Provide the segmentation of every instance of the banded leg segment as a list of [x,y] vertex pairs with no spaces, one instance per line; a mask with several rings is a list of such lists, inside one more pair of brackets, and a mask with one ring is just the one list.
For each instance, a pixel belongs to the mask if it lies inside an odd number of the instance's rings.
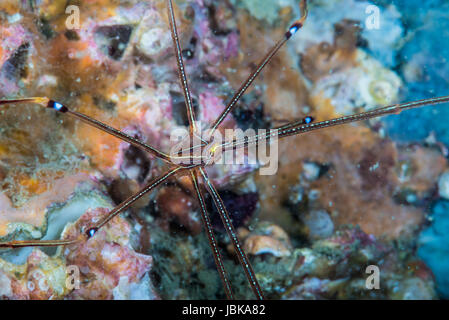
[[192,180],[200,207],[203,223],[209,242],[214,258],[218,273],[219,273],[226,295],[228,299],[234,299],[232,290],[228,275],[223,263],[223,259],[218,247],[218,245],[214,233],[211,220],[206,208],[206,206],[203,195],[198,183],[198,174],[195,169],[190,170]]
[[256,298],[260,300],[264,299],[263,292],[259,284],[249,260],[241,245],[236,232],[232,224],[231,219],[219,194],[207,175],[203,168],[199,167],[198,169],[202,176],[204,182],[208,191],[212,197],[214,203],[218,211],[227,233],[230,238],[238,258],[252,289],[253,293],[255,294]]
[[305,133],[326,128],[375,118],[387,115],[398,114],[403,111],[420,107],[440,104],[449,102],[449,96],[443,96],[441,97],[426,99],[388,106],[361,113],[332,119],[313,123],[304,124],[304,121],[290,123],[279,128],[268,131],[262,135],[257,135],[239,140],[235,140],[231,142],[225,142],[220,146],[225,150],[244,148],[251,144],[255,144],[263,140],[266,140],[275,137],[282,138]]
[[170,156],[139,140],[123,132],[79,112],[72,111],[66,106],[60,103],[45,97],[32,97],[34,98],[29,98],[5,100],[0,100],[0,105],[22,103],[34,103],[44,107],[49,108],[68,115],[100,130],[118,138],[154,155],[155,156],[167,162],[171,163],[171,159]]
[[280,138],[325,128],[361,121],[379,117],[388,115],[399,114],[403,111],[420,107],[440,104],[449,102],[449,96],[443,96],[441,97],[426,99],[388,106],[357,114],[336,118],[315,123],[311,123],[306,125],[302,125],[281,130],[280,129],[279,136]]
[[278,41],[275,45],[266,55],[251,74],[249,76],[232,98],[229,103],[211,127],[212,131],[212,135],[219,126],[224,120],[229,113],[234,109],[237,103],[251,85],[266,66],[272,59],[275,55],[284,45],[303,25],[307,17],[308,12],[307,9],[307,0],[301,0],[300,7],[301,5],[301,18],[294,22],[287,31],[282,39]]
[[274,130],[281,130],[288,129],[293,127],[297,127],[297,126],[309,124],[313,122],[314,120],[314,118],[310,116],[309,116],[297,121],[287,123],[287,124],[274,128]]
[[168,171],[162,175],[155,179],[154,179],[138,192],[122,202],[111,211],[103,218],[92,228],[88,230],[88,236],[92,237],[91,236],[112,219],[116,216],[130,207],[134,203],[145,195],[154,190],[158,186],[179,171],[184,169],[181,167],[176,167]]
[[[119,214],[129,208],[134,203],[142,197],[152,191],[171,176],[184,168],[181,167],[177,167],[170,170],[161,176],[153,180],[141,190],[118,205],[104,217],[94,227],[87,229],[84,240],[93,237],[98,230]],[[83,240],[83,237],[78,239],[66,240],[39,240],[17,241],[13,241],[0,243],[0,248],[38,247],[51,247],[69,245],[77,243]]]
[[32,240],[20,241],[16,240],[8,242],[0,243],[0,248],[13,248],[34,247],[53,247],[60,246],[69,245],[77,243],[81,241],[80,239],[76,239],[72,240],[47,240],[49,241],[43,240]]

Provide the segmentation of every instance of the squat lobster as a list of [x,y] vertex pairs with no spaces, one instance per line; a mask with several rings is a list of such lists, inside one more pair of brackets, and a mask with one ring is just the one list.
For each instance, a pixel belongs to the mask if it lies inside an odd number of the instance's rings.
[[[118,138],[157,157],[167,163],[171,167],[165,173],[149,182],[144,188],[121,203],[112,210],[97,223],[91,226],[77,239],[41,241],[13,241],[0,243],[0,247],[7,247],[12,248],[38,246],[63,246],[85,241],[95,236],[96,232],[116,216],[126,210],[134,203],[145,195],[151,192],[169,178],[179,173],[187,173],[190,177],[199,204],[203,223],[220,277],[226,294],[229,299],[234,298],[231,284],[214,233],[211,220],[206,208],[205,200],[200,183],[204,185],[213,200],[245,274],[254,294],[257,299],[263,299],[264,295],[248,258],[241,245],[223,201],[204,169],[211,164],[210,159],[217,151],[234,150],[245,148],[252,144],[257,144],[275,137],[282,138],[325,128],[392,114],[398,114],[403,110],[449,102],[449,96],[434,98],[388,106],[357,114],[316,122],[309,116],[301,120],[292,122],[278,127],[265,133],[216,144],[210,139],[201,139],[201,143],[180,151],[183,155],[186,151],[189,156],[174,155],[165,153],[125,133],[81,113],[70,110],[67,106],[45,97],[23,98],[8,100],[0,100],[0,105],[20,103],[32,103],[52,109],[81,121]],[[228,104],[211,126],[210,138],[219,127],[230,112],[236,107],[237,103],[246,91],[274,56],[295,33],[301,29],[307,18],[307,0],[300,0],[301,18],[293,23],[284,35],[282,39],[276,43],[237,91]],[[191,93],[185,69],[182,51],[178,35],[172,0],[167,0],[168,14],[172,39],[174,46],[181,86],[184,96],[189,124],[189,138],[192,139],[199,134],[197,126]],[[202,150],[207,147],[208,153],[199,157],[194,154],[194,150]]]

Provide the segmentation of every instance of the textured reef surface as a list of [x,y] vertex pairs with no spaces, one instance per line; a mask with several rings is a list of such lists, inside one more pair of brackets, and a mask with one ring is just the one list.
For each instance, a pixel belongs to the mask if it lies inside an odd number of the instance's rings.
[[[229,211],[267,299],[428,299],[449,298],[449,227],[448,104],[409,111],[393,116],[309,133],[279,141],[278,171],[273,175],[259,175],[259,165],[216,165],[207,169]],[[48,96],[167,152],[172,147],[171,132],[188,124],[174,57],[165,0],[19,1],[0,1],[0,98]],[[223,123],[223,128],[271,128],[310,115],[319,120],[355,113],[398,102],[449,94],[449,5],[444,1],[419,1],[311,0],[306,24],[275,57]],[[193,188],[188,178],[179,174],[117,217],[86,242],[50,249],[39,248],[5,249],[0,250],[0,299],[217,299],[225,296],[203,228]],[[58,113],[31,105],[0,105],[0,241],[73,239],[102,216],[165,170],[164,163],[128,144]],[[211,124],[270,47],[284,35],[286,27],[299,15],[299,0],[175,0],[175,8],[186,67],[193,94],[194,107],[200,121]],[[237,298],[253,298],[244,275],[210,198],[205,199]],[[379,286],[371,287],[372,271],[379,270]],[[72,15],[79,11],[79,21]]]

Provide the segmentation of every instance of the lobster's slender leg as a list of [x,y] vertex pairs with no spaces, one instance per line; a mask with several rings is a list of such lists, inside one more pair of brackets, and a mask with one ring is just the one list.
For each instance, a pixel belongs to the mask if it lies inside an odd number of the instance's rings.
[[81,239],[74,239],[72,240],[50,240],[46,241],[42,240],[28,240],[24,241],[12,240],[14,241],[0,243],[0,248],[11,248],[32,247],[52,247],[68,245],[74,244],[81,241]]
[[273,128],[276,130],[280,130],[287,129],[298,126],[312,123],[314,120],[314,118],[310,116],[309,116],[297,121],[287,123],[287,124]]
[[230,238],[238,258],[244,270],[245,274],[256,297],[256,298],[261,300],[264,299],[263,293],[254,272],[249,260],[243,249],[237,236],[237,234],[232,224],[231,219],[219,194],[209,178],[203,168],[199,167],[198,169],[201,174],[204,181],[207,189],[211,196],[221,218],[225,228]]
[[266,140],[275,137],[282,138],[305,133],[326,128],[375,118],[387,115],[398,114],[405,110],[426,106],[440,104],[449,102],[449,96],[441,96],[443,97],[431,98],[388,106],[361,113],[332,119],[313,123],[305,124],[303,121],[299,122],[295,122],[283,126],[278,129],[273,129],[261,135],[256,135],[242,139],[229,142],[224,142],[220,147],[224,150],[236,149],[248,146],[248,145],[257,143],[262,140]]
[[308,12],[307,9],[307,0],[301,0],[301,18],[294,22],[290,27],[282,39],[278,41],[275,45],[267,54],[258,65],[255,69],[249,76],[232,98],[229,103],[220,115],[213,124],[211,128],[212,130],[212,135],[219,126],[224,120],[229,113],[233,110],[237,103],[246,91],[265,67],[272,59],[275,55],[281,48],[303,25],[307,17]]
[[34,98],[29,98],[5,100],[0,100],[0,105],[22,103],[33,103],[48,108],[52,109],[70,116],[98,129],[118,138],[154,155],[155,156],[167,162],[170,162],[170,156],[141,141],[118,130],[99,121],[81,113],[69,110],[69,107],[45,97],[32,97]]
[[209,242],[214,258],[216,266],[222,282],[226,295],[228,299],[234,299],[232,290],[228,275],[223,263],[223,259],[218,247],[218,245],[214,233],[210,217],[207,211],[203,195],[201,190],[198,184],[198,174],[195,169],[190,170],[192,180],[200,207],[203,223]]
[[192,137],[194,132],[197,132],[195,125],[195,118],[193,104],[190,90],[182,54],[182,49],[180,43],[176,24],[176,20],[174,12],[172,0],[167,0],[168,13],[172,38],[174,46],[177,63],[178,67],[178,71],[180,82],[183,92],[187,111],[187,115],[189,122],[189,126],[191,137]]
[[332,119],[298,126],[282,130],[280,130],[279,137],[284,137],[303,133],[315,130],[361,121],[388,115],[396,114],[397,115],[403,111],[420,107],[440,104],[449,102],[449,96],[444,96],[433,98],[420,100],[398,104],[384,107],[361,113]]
[[[86,230],[85,237],[84,239],[94,236],[97,231],[116,216],[128,208],[136,201],[153,190],[159,185],[180,170],[184,169],[181,167],[177,167],[170,170],[161,176],[153,180],[142,189],[118,205],[105,216],[101,219],[99,223],[92,227]],[[13,241],[0,243],[0,247],[16,248],[23,247],[50,247],[74,244],[83,240],[83,237],[78,239],[60,240],[37,240],[17,241]]]
[[179,171],[184,169],[181,167],[176,167],[166,172],[162,175],[154,179],[150,182],[143,188],[135,194],[131,196],[125,200],[117,206],[104,217],[92,228],[87,231],[89,236],[93,236],[92,235],[116,216],[131,206],[135,202],[145,195],[152,191],[158,186]]

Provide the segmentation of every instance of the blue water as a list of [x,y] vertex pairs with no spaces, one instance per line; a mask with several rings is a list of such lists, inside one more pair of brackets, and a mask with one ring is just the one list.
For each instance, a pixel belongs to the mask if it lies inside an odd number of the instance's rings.
[[[397,70],[406,82],[406,86],[403,100],[408,101],[444,95],[449,95],[449,1],[435,0],[418,1],[414,0],[393,1],[401,12],[407,41],[403,48],[399,50],[397,59],[398,63]],[[394,116],[387,117],[384,121],[389,135],[394,139],[400,141],[419,141],[425,138],[434,130],[437,139],[449,146],[449,104],[433,107],[428,107],[416,110],[412,110],[402,113],[400,117]],[[419,79],[409,80],[404,76],[406,65],[410,61],[420,61],[416,64],[420,69],[422,73]]]
[[449,299],[449,219],[449,201],[439,201],[433,207],[431,217],[433,221],[431,225],[422,231],[420,236],[418,254],[432,270],[435,276],[437,285],[437,289],[441,297],[444,298]]
[[[449,95],[449,1],[435,0],[418,1],[414,0],[398,0],[393,2],[402,14],[402,21],[407,41],[403,47],[398,51],[396,59],[397,63],[396,69],[405,81],[404,101],[408,101],[445,95]],[[443,298],[449,299],[449,201],[439,200],[431,210],[431,224],[420,233],[418,254],[431,269],[434,274],[439,294]],[[449,146],[449,104],[429,107],[403,112],[400,116],[391,116],[384,119],[385,126],[390,137],[396,141],[405,142],[422,141],[433,131],[437,139]],[[416,61],[416,65],[421,72],[420,76],[416,78],[406,76],[407,63],[411,61]],[[378,1],[386,3],[391,1]]]

